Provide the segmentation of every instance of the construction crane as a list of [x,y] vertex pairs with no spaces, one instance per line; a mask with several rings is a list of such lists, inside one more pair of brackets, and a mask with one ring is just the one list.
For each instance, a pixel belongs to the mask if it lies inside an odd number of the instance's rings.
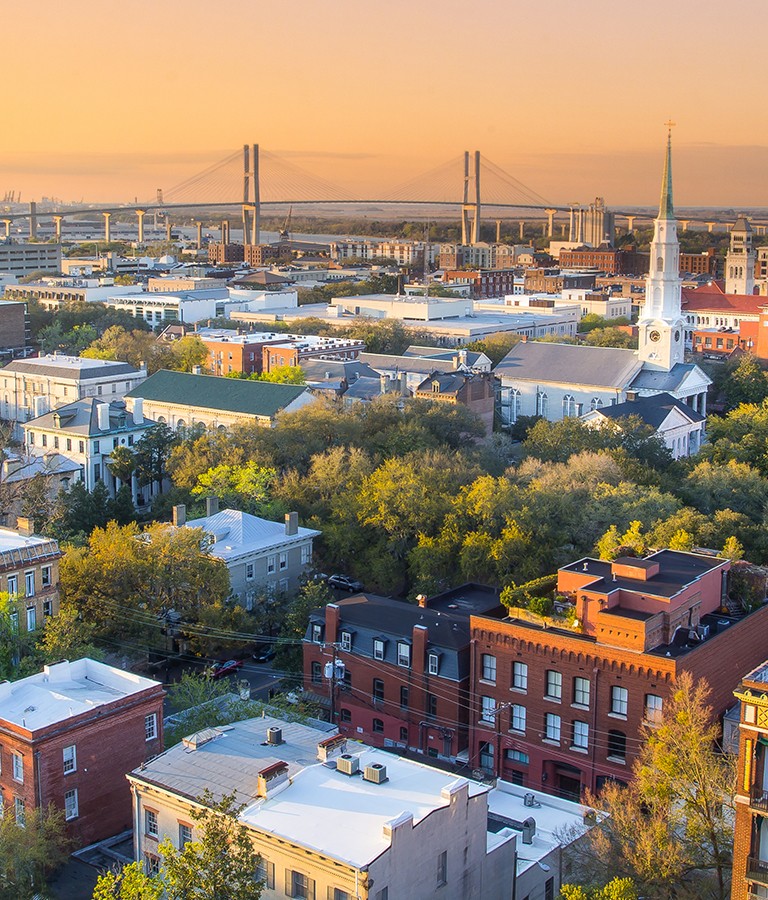
[[279,239],[287,241],[290,240],[290,228],[292,217],[292,206],[291,206],[282,228],[279,232]]

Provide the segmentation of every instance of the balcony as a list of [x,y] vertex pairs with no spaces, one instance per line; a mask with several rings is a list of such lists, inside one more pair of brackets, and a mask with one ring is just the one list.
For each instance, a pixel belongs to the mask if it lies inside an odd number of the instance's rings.
[[768,813],[768,792],[763,788],[753,787],[750,800],[750,807],[755,810]]
[[746,878],[750,881],[763,885],[768,886],[768,860],[763,860],[752,857],[748,857],[747,864]]

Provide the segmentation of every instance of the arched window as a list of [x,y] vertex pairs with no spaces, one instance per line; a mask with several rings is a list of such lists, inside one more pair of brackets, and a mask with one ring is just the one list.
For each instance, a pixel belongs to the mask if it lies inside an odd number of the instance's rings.
[[590,406],[590,410],[595,410],[600,408],[604,406],[602,399],[597,397],[591,399]]
[[522,411],[522,395],[520,391],[516,389],[512,389],[510,399],[511,399],[510,410],[511,422],[516,422]]
[[663,272],[663,257],[659,256],[658,258],[657,256],[657,271],[659,272]]
[[548,414],[548,397],[545,391],[537,391],[536,400],[536,414],[542,417],[546,418]]
[[562,407],[562,412],[563,418],[575,416],[576,414],[576,402],[573,395],[567,394],[563,396]]
[[608,734],[608,757],[625,762],[626,756],[626,735],[621,731],[610,730]]

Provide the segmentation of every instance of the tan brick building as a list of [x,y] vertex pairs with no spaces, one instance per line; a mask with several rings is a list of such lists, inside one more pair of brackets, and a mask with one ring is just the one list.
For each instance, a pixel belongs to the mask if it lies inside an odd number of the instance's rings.
[[7,593],[11,599],[15,598],[15,607],[10,614],[18,631],[32,632],[43,626],[45,619],[59,612],[59,562],[62,555],[57,541],[44,537],[34,535],[31,520],[19,517],[17,529],[0,528],[0,592]]

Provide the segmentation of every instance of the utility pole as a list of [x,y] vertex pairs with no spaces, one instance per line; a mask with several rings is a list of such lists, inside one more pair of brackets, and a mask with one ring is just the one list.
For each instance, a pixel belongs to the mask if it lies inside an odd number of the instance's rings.
[[497,779],[500,778],[501,766],[501,728],[500,713],[514,705],[510,702],[501,702],[489,712],[494,716],[495,738],[494,767],[494,775]]
[[324,668],[324,676],[329,683],[330,707],[330,721],[332,725],[335,724],[336,707],[336,686],[338,682],[343,681],[345,672],[345,664],[337,656],[338,644],[335,643],[330,645],[333,652],[333,657],[332,661],[326,662]]

